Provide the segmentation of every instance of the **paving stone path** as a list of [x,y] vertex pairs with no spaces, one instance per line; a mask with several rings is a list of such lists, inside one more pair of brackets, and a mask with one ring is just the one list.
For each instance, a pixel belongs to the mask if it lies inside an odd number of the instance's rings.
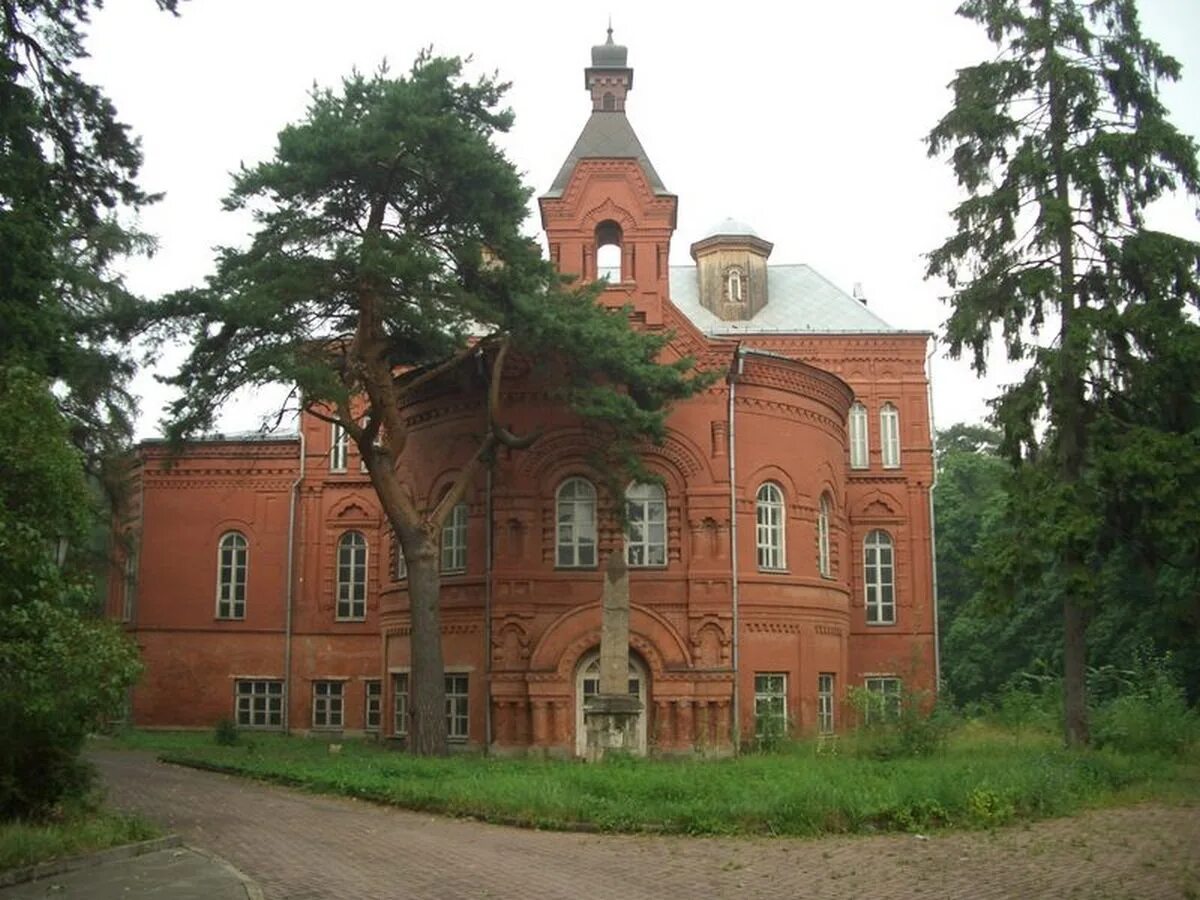
[[1200,808],[1151,805],[1104,811],[988,833],[962,833],[921,839],[910,834],[805,840],[760,838],[728,839],[571,834],[514,829],[397,810],[346,799],[319,796],[158,763],[147,753],[105,750],[94,754],[116,806],[136,811],[181,833],[187,842],[219,854],[258,882],[268,900],[443,898],[611,898],[869,898],[1103,898],[1141,900],[1200,898]]

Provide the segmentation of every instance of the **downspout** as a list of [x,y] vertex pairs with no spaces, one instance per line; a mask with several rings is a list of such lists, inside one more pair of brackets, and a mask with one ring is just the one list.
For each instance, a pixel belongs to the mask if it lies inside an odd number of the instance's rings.
[[493,565],[493,466],[489,465],[486,471],[485,494],[485,583],[484,606],[484,625],[483,629],[484,643],[485,701],[485,753],[490,753],[492,744],[492,734],[493,728],[491,698],[492,691],[491,676],[491,620]]
[[933,345],[926,357],[927,383],[927,398],[929,413],[931,448],[932,478],[929,494],[929,523],[930,527],[932,607],[935,662],[935,690],[941,690],[940,635],[939,614],[938,573],[936,546],[936,520],[934,496],[938,481],[938,462],[936,452],[937,441],[934,414],[932,366],[932,358],[937,348],[937,340],[933,337]]
[[287,549],[284,666],[283,732],[290,733],[291,670],[294,592],[295,550],[295,527],[299,493],[305,475],[306,453],[305,435],[303,429],[303,420],[301,418],[299,432],[299,474],[290,487]]
[[737,378],[742,374],[743,350],[739,341],[734,353],[733,365],[727,380],[728,388],[728,448],[730,495],[730,547],[731,569],[731,662],[734,678],[732,705],[733,726],[732,733],[734,754],[740,753],[740,695],[739,662],[739,584],[737,522],[735,404]]

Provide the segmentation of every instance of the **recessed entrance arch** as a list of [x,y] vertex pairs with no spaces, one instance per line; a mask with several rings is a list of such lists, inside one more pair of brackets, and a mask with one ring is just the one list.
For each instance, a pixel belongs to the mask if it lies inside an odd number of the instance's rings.
[[[600,671],[600,651],[596,649],[585,654],[581,659],[576,671],[575,686],[576,731],[575,752],[577,756],[586,756],[586,728],[584,718],[584,704],[587,698],[599,693]],[[648,672],[642,661],[631,653],[629,658],[628,677],[628,693],[639,698],[642,709],[637,721],[635,754],[644,756],[647,751],[647,726]]]

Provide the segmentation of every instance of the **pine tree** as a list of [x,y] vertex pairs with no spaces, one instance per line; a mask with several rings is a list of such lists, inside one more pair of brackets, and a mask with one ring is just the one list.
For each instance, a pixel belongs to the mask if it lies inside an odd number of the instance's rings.
[[1010,458],[1032,469],[1025,478],[1027,517],[1037,528],[1019,538],[1056,560],[1050,569],[1020,571],[1021,546],[1002,549],[1014,572],[1061,597],[1064,627],[1065,731],[1069,745],[1087,743],[1086,638],[1089,615],[1102,590],[1106,486],[1095,479],[1094,430],[1105,399],[1123,391],[1125,371],[1149,360],[1151,334],[1140,315],[1149,306],[1183,321],[1187,304],[1196,305],[1198,246],[1144,227],[1146,206],[1176,188],[1195,195],[1200,186],[1194,142],[1171,126],[1157,92],[1158,81],[1178,79],[1180,65],[1142,34],[1134,0],[967,0],[958,13],[981,24],[1000,51],[994,59],[959,71],[953,82],[954,106],[929,135],[931,155],[949,152],[957,179],[970,196],[953,211],[958,231],[929,256],[928,275],[945,277],[953,291],[946,335],[953,355],[969,349],[975,369],[984,372],[987,348],[998,331],[1010,358],[1030,361],[1025,379],[1006,390],[994,409]]
[[[516,355],[553,367],[563,401],[607,430],[609,458],[616,468],[637,468],[636,442],[662,438],[666,405],[704,385],[708,379],[689,375],[690,362],[658,363],[667,337],[633,330],[626,316],[603,310],[590,290],[569,289],[521,229],[529,193],[491,138],[509,127],[513,115],[498,108],[507,86],[487,77],[465,83],[460,60],[422,54],[406,77],[352,75],[338,91],[316,90],[305,120],[280,132],[276,158],[239,173],[227,205],[253,208],[259,227],[246,250],[224,249],[207,286],[172,297],[163,310],[191,322],[195,346],[174,382],[186,391],[171,412],[175,437],[209,426],[220,403],[246,384],[291,383],[305,412],[339,425],[356,444],[406,562],[412,626],[411,749],[420,754],[443,753],[446,748],[437,548],[443,524],[498,448],[526,448],[539,434],[515,435],[501,424],[500,396],[506,361]],[[410,433],[401,409],[409,396],[453,378],[486,396],[486,422],[469,461],[432,508],[421,508],[396,472]]]

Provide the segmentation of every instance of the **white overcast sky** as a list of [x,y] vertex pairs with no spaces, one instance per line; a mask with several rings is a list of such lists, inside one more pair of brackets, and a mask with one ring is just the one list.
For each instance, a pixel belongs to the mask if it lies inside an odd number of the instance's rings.
[[[271,157],[279,128],[302,117],[311,85],[333,86],[354,68],[371,71],[384,59],[403,72],[423,46],[442,54],[473,55],[472,73],[497,71],[513,85],[508,97],[517,122],[501,143],[537,194],[547,190],[591,110],[582,75],[592,44],[602,42],[610,11],[616,40],[628,46],[635,79],[626,112],[666,186],[680,198],[671,262],[689,264],[688,246],[726,215],[747,222],[774,245],[772,263],[808,263],[846,291],[861,281],[872,309],[898,328],[937,331],[946,316],[943,285],[925,280],[923,256],[952,233],[948,212],[962,196],[945,161],[927,159],[923,138],[949,106],[953,73],[992,54],[980,28],[954,15],[958,0],[799,0],[789,3],[655,3],[611,0],[607,7],[560,2],[400,2],[396,0],[201,0],[182,3],[179,18],[158,12],[151,0],[111,0],[90,27],[84,74],[103,86],[144,147],[143,186],[166,197],[142,215],[141,226],[160,240],[157,255],[125,266],[130,287],[151,296],[201,282],[212,266],[212,247],[243,242],[249,222],[219,209],[235,168]],[[1193,136],[1200,134],[1200,1],[1141,0],[1143,30],[1184,64],[1182,82],[1162,88],[1175,125]],[[980,420],[997,381],[1014,378],[1013,370],[999,365],[985,382],[939,351],[933,364],[936,423]],[[1157,208],[1151,225],[1200,240],[1193,203],[1178,199]],[[154,435],[166,394],[146,373],[135,384],[143,398],[138,437]],[[227,431],[255,428],[271,402],[264,396],[241,400],[220,422]],[[164,358],[164,370],[178,362],[178,351]]]

